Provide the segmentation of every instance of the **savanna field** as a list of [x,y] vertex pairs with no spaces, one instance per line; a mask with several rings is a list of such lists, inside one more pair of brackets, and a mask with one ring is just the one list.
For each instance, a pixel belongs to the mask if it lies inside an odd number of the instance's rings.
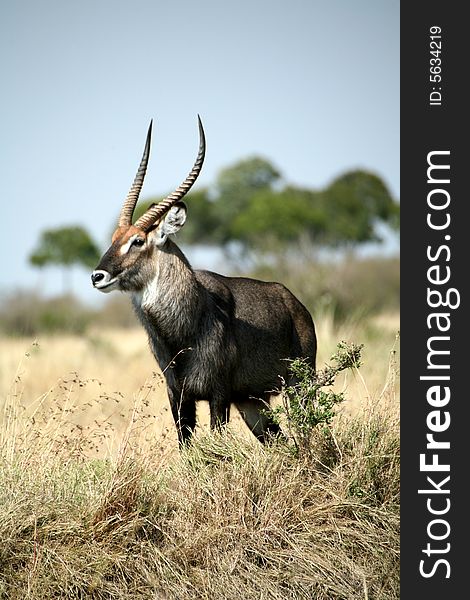
[[366,319],[343,320],[338,325],[327,312],[316,316],[319,344],[318,369],[329,362],[339,340],[364,344],[361,367],[341,372],[333,387],[345,395],[330,426],[312,432],[308,452],[298,453],[291,444],[280,442],[264,448],[250,434],[233,408],[231,425],[224,434],[209,433],[207,407],[202,404],[198,413],[200,427],[194,446],[180,454],[161,376],[149,351],[145,334],[139,327],[89,328],[81,334],[40,333],[32,337],[2,337],[0,372],[1,400],[0,599],[96,598],[153,598],[157,599],[226,598],[399,598],[399,425],[398,416],[399,372],[398,313],[388,311]]
[[326,406],[310,400],[312,422],[299,417],[294,404],[279,396],[276,408],[290,407],[280,420],[288,438],[263,447],[248,430],[233,407],[230,426],[221,434],[208,431],[208,406],[201,402],[198,411],[198,429],[193,446],[180,452],[161,374],[149,350],[146,336],[130,310],[127,299],[118,294],[98,310],[85,306],[71,296],[47,300],[23,291],[5,298],[0,309],[0,600],[97,599],[360,599],[399,598],[399,373],[398,260],[375,260],[349,261],[308,272],[308,277],[294,270],[254,273],[264,279],[281,279],[311,308],[317,327],[319,376],[335,363],[339,343],[363,345],[359,366],[354,361],[324,386],[326,402],[342,393],[344,401]]

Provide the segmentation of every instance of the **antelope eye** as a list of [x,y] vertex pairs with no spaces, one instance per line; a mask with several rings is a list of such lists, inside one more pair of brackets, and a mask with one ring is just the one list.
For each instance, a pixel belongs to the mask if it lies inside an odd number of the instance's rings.
[[145,241],[144,239],[140,238],[135,238],[132,243],[133,246],[140,247],[144,245]]

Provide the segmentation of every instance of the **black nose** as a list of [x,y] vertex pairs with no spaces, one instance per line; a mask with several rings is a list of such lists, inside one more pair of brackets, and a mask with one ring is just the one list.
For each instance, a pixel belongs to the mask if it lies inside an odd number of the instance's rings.
[[91,276],[92,283],[95,284],[102,280],[104,277],[104,273],[100,272],[93,272]]

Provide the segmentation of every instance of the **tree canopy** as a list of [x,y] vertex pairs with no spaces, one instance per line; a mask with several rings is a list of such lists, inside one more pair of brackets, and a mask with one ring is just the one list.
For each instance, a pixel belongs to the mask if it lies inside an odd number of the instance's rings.
[[[399,204],[395,202],[382,179],[375,174],[362,170],[354,170],[343,174],[336,178],[324,189],[316,190],[282,184],[282,176],[278,169],[265,159],[252,156],[222,170],[211,188],[200,188],[187,195],[189,217],[179,239],[189,244],[205,244],[226,245],[232,242],[238,242],[246,249],[264,249],[269,240],[274,240],[282,247],[306,238],[314,245],[326,247],[342,247],[359,243],[378,240],[377,223],[383,223],[394,229],[399,229]],[[136,218],[152,203],[160,199],[154,198],[137,206]]]
[[89,268],[95,267],[100,257],[100,250],[85,229],[79,226],[67,226],[59,228],[46,230],[42,232],[40,238],[36,247],[30,255],[29,260],[32,265],[38,267],[42,267],[50,265],[69,266],[76,264]]

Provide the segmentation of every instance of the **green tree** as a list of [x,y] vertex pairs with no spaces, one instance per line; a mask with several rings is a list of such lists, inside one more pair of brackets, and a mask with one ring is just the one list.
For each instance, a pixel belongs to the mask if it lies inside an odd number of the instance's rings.
[[399,205],[394,201],[382,179],[376,175],[363,170],[355,170],[344,174],[333,181],[325,190],[323,196],[323,211],[329,224],[324,243],[335,246],[347,245],[370,241],[380,241],[377,235],[376,224],[382,222],[397,230],[399,226]]
[[[294,246],[300,242],[319,247],[342,247],[377,240],[377,223],[384,223],[393,229],[399,229],[399,206],[393,199],[382,179],[376,175],[362,170],[355,170],[343,174],[321,191],[291,186],[281,186],[282,178],[279,170],[266,160],[259,157],[250,157],[222,170],[211,189],[204,188],[189,193],[186,200],[188,207],[188,220],[180,235],[180,241],[191,244],[213,244],[228,248],[234,241],[245,253],[252,250],[271,252],[275,249]],[[137,206],[134,218],[138,218],[152,202],[157,202],[162,198],[154,198]]]
[[271,248],[275,245],[284,246],[297,242],[303,237],[307,237],[311,240],[323,239],[328,227],[327,220],[321,205],[321,193],[293,187],[288,187],[278,191],[270,189],[263,190],[254,194],[251,198],[245,210],[237,214],[229,225],[230,237],[251,248]]
[[280,173],[268,160],[256,156],[241,160],[232,166],[222,169],[219,174],[216,181],[216,195],[227,200],[231,199],[238,205],[249,200],[253,194],[261,190],[272,189],[273,185],[282,177]]
[[51,265],[56,265],[68,268],[75,264],[88,268],[93,268],[98,262],[100,258],[100,250],[85,229],[79,226],[68,226],[55,229],[46,230],[42,232],[36,247],[29,257],[29,262],[34,266],[40,268]]
[[[256,156],[239,161],[231,166],[221,170],[216,180],[212,190],[204,188],[191,191],[185,199],[188,209],[189,217],[180,238],[187,243],[200,244],[225,244],[238,239],[231,229],[234,219],[248,208],[254,194],[272,189],[274,185],[280,178],[280,173],[274,166],[265,159]],[[137,205],[133,218],[135,222],[148,208],[151,204],[160,201],[163,197],[153,197]]]
[[275,185],[281,178],[280,172],[268,161],[260,157],[256,156],[239,161],[232,166],[221,170],[215,182],[214,205],[213,213],[217,222],[217,227],[214,232],[216,240],[225,244],[231,241],[245,241],[242,236],[234,235],[233,224],[235,219],[249,209],[253,197],[257,194],[273,190]]
[[[314,190],[291,186],[280,187],[281,173],[266,160],[255,157],[240,162],[222,171],[217,179],[212,200],[207,199],[206,203],[210,208],[211,219],[210,238],[219,243],[239,242],[244,249],[271,250],[276,246],[285,247],[305,240],[316,246],[339,247],[377,240],[377,223],[383,223],[398,230],[399,218],[399,206],[393,199],[382,179],[376,175],[362,170],[350,171],[337,178],[324,190]],[[198,214],[190,216],[197,220]]]

